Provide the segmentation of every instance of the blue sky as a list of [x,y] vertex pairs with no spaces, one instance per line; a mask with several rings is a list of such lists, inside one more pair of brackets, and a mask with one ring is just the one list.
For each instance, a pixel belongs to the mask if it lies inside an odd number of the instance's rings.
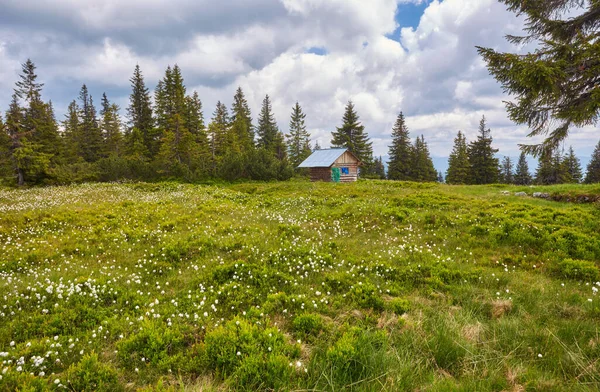
[[[285,133],[292,107],[298,100],[307,115],[306,122],[313,139],[325,147],[329,145],[332,130],[339,125],[346,102],[352,100],[372,141],[375,155],[386,156],[393,124],[398,113],[404,112],[412,137],[423,134],[437,163],[443,162],[450,152],[457,130],[463,131],[469,140],[475,138],[480,118],[485,115],[500,154],[518,157],[518,143],[529,143],[526,127],[514,125],[507,117],[503,101],[510,99],[488,73],[474,46],[481,45],[508,51],[518,50],[504,40],[505,34],[520,34],[524,23],[496,0],[227,0],[217,2],[210,0],[130,0],[123,2],[99,0],[3,0],[0,18],[0,113],[6,110],[22,62],[30,58],[37,64],[40,80],[45,83],[43,98],[53,100],[59,120],[63,119],[68,103],[77,97],[81,84],[86,83],[97,104],[104,92],[124,109],[128,105],[129,79],[136,64],[140,64],[148,86],[152,91],[168,65],[178,64],[182,70],[188,92],[198,91],[204,106],[205,117],[209,120],[218,99],[229,106],[238,85],[244,89],[255,119],[265,94],[270,95],[278,124]],[[600,136],[596,128],[574,130],[564,147],[572,144],[580,156],[590,155]]]

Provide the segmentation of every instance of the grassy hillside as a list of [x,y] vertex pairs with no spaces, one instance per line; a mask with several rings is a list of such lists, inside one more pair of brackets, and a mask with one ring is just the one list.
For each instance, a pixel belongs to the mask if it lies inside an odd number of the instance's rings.
[[[501,195],[505,187],[453,187],[430,184],[371,182],[338,185],[290,182],[269,184],[241,184],[218,187],[170,184],[102,184],[0,191],[0,390],[156,390],[160,391],[239,390],[397,391],[402,390],[453,391],[596,390],[600,389],[600,210],[597,204],[573,204]],[[574,185],[556,191],[581,192]]]

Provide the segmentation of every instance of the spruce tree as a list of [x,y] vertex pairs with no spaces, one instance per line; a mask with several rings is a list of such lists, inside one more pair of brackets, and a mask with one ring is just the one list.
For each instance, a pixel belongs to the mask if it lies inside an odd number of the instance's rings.
[[228,151],[227,139],[230,123],[229,115],[226,106],[219,101],[213,114],[213,117],[209,125],[208,130],[210,141],[210,148],[213,165],[212,169],[215,176],[217,165],[220,160]]
[[498,182],[499,172],[499,160],[493,156],[499,151],[492,147],[492,142],[491,131],[486,124],[485,116],[483,116],[480,122],[478,138],[475,141],[471,142],[468,149],[469,161],[471,168],[471,184],[490,184]]
[[157,95],[158,100],[156,104],[157,110],[157,122],[161,136],[159,152],[156,159],[164,175],[188,178],[191,173],[191,169],[198,160],[198,146],[195,138],[186,126],[187,109],[186,100],[186,89],[181,71],[177,64],[172,69],[168,67]]
[[104,92],[101,103],[102,107],[100,113],[101,117],[100,126],[104,141],[105,150],[104,155],[108,156],[112,155],[117,156],[122,154],[122,150],[123,136],[121,132],[121,120],[119,114],[119,110],[118,104],[110,103],[105,93]]
[[202,153],[208,152],[208,136],[206,130],[206,126],[204,123],[204,113],[202,113],[202,101],[201,101],[197,91],[193,91],[195,92],[190,96],[185,97],[185,128],[193,135],[198,147]]
[[252,122],[251,112],[249,106],[242,89],[239,86],[236,92],[231,110],[231,129],[242,151],[254,148],[254,128]]
[[336,129],[332,134],[331,146],[335,148],[346,148],[355,155],[363,164],[361,172],[372,173],[373,169],[373,157],[372,142],[370,142],[368,134],[364,132],[364,126],[360,123],[358,114],[355,111],[353,102],[349,101],[346,107],[342,120],[342,126]]
[[513,164],[511,159],[507,156],[505,156],[502,161],[500,178],[502,183],[506,184],[510,184],[514,183]]
[[135,127],[142,135],[144,145],[149,156],[154,156],[158,150],[158,137],[156,129],[155,129],[149,90],[146,86],[140,67],[136,65],[132,78],[130,80],[132,91],[129,100],[129,105],[127,109],[127,113],[129,122],[128,134]]
[[37,82],[36,66],[29,58],[22,66],[22,70],[20,75],[20,79],[16,84],[15,93],[24,103],[23,131],[28,134],[28,140],[32,142],[41,153],[49,154],[53,157],[57,157],[61,149],[58,129],[51,104],[44,103],[41,96],[41,92],[44,84]]
[[258,140],[258,147],[260,147],[270,151],[274,151],[277,135],[279,131],[272,110],[271,102],[269,97],[267,94],[263,101],[260,114],[259,113],[257,130]]
[[514,183],[517,185],[530,185],[532,182],[531,174],[530,174],[525,152],[521,152],[516,168],[516,171],[514,177]]
[[465,136],[460,130],[454,140],[454,146],[449,158],[448,167],[446,178],[446,182],[449,184],[468,184],[472,182],[471,177],[471,166],[469,162],[469,158],[468,149]]
[[18,186],[22,186],[28,183],[34,183],[46,174],[50,166],[50,160],[53,155],[42,152],[40,145],[36,143],[32,140],[35,133],[35,129],[26,128],[27,123],[25,115],[26,109],[20,106],[18,97],[15,91],[12,97],[11,103],[6,114],[6,122],[5,126],[10,142],[10,154],[12,171],[15,175]]
[[67,113],[62,123],[63,129],[64,158],[69,163],[73,163],[79,159],[79,152],[81,148],[81,144],[84,142],[81,133],[81,126],[80,115],[81,111],[75,100],[74,100],[69,104]]
[[262,105],[261,111],[258,120],[258,126],[257,130],[258,138],[258,147],[264,149],[281,161],[286,160],[287,158],[287,150],[282,132],[280,132],[272,112],[272,108],[269,96],[267,94]]
[[5,180],[9,181],[12,180],[10,174],[12,170],[11,159],[11,140],[8,134],[5,126],[3,120],[1,112],[0,115],[0,184]]
[[562,167],[563,178],[561,179],[561,183],[580,183],[583,178],[582,170],[580,161],[575,154],[573,149],[571,145],[568,152],[563,158],[561,163]]
[[554,151],[546,152],[539,157],[538,165],[535,176],[536,183],[542,185],[549,185],[558,184],[562,181],[564,174],[562,163],[562,157],[559,150],[555,149]]
[[85,161],[93,163],[100,159],[104,150],[102,133],[99,126],[96,109],[94,105],[93,100],[89,93],[86,85],[84,84],[81,89],[79,94],[80,104],[80,125],[79,130],[80,134],[79,143],[79,154]]
[[305,120],[306,116],[303,112],[298,102],[293,106],[289,128],[290,127],[289,134],[286,135],[288,150],[290,164],[295,168],[307,158],[312,152],[310,146],[310,135],[306,129]]
[[320,144],[318,140],[314,142],[316,143],[315,144],[312,152],[317,151],[322,149]]
[[402,112],[400,112],[397,118],[392,131],[392,143],[389,148],[388,175],[388,179],[395,180],[407,181],[411,179],[411,174],[413,165],[412,158],[412,146],[408,129],[405,122],[405,118]]
[[374,167],[373,174],[376,178],[381,179],[385,179],[386,177],[385,169],[381,155],[380,157],[374,159]]
[[591,184],[592,183],[600,183],[600,140],[595,148],[590,161],[587,167],[587,171],[585,179],[585,183]]
[[429,151],[427,143],[426,143],[423,134],[421,137],[417,137],[414,145],[412,158],[413,164],[413,169],[411,177],[411,181],[424,182],[437,182],[437,172],[434,167]]
[[477,47],[479,52],[487,63],[489,71],[502,85],[505,91],[516,98],[516,102],[507,103],[509,117],[518,124],[525,124],[532,130],[529,136],[548,135],[540,145],[525,146],[525,151],[538,156],[556,149],[567,136],[570,128],[597,124],[600,111],[600,78],[600,72],[598,28],[600,9],[600,2],[596,0],[501,0],[513,12],[526,18],[525,37],[508,36],[510,43],[521,44],[535,41],[538,45],[532,45],[535,49],[532,53],[524,54],[501,53],[488,48]]

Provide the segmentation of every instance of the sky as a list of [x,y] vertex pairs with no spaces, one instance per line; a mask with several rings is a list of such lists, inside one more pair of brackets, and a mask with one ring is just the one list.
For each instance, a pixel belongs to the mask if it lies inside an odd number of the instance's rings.
[[[63,119],[69,102],[77,97],[81,85],[85,82],[98,105],[103,92],[123,109],[127,108],[131,74],[136,64],[140,65],[148,86],[152,91],[168,65],[179,64],[189,93],[197,90],[203,103],[205,119],[210,119],[218,99],[230,107],[237,86],[246,93],[255,121],[265,94],[270,94],[278,126],[287,133],[291,109],[297,100],[303,108],[311,138],[323,147],[329,146],[332,131],[340,124],[346,102],[352,100],[373,144],[374,156],[387,156],[393,124],[400,110],[405,114],[411,136],[424,135],[438,169],[445,170],[444,159],[449,155],[457,131],[462,130],[470,141],[476,137],[479,120],[485,115],[500,154],[517,158],[519,143],[530,143],[527,127],[514,125],[507,117],[503,101],[510,99],[487,70],[476,50],[476,45],[507,51],[524,53],[532,48],[515,47],[505,41],[505,34],[521,34],[523,22],[496,0],[226,0],[216,2],[211,0],[0,0],[0,112],[6,111],[22,63],[29,57],[37,65],[39,78],[44,83],[43,98],[52,100],[59,120]],[[590,155],[600,136],[597,127],[572,130],[564,148],[572,145],[583,160]]]

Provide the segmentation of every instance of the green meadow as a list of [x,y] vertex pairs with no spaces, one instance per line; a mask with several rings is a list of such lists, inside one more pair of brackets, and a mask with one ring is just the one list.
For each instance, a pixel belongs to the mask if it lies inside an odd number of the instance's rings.
[[328,391],[593,391],[600,388],[600,204],[556,201],[514,196],[514,191],[545,192],[562,201],[573,195],[600,195],[600,186],[567,185],[554,187],[458,186],[380,181],[339,184],[294,181],[219,185],[149,184],[93,184],[0,191],[0,391],[225,391],[229,390]]

